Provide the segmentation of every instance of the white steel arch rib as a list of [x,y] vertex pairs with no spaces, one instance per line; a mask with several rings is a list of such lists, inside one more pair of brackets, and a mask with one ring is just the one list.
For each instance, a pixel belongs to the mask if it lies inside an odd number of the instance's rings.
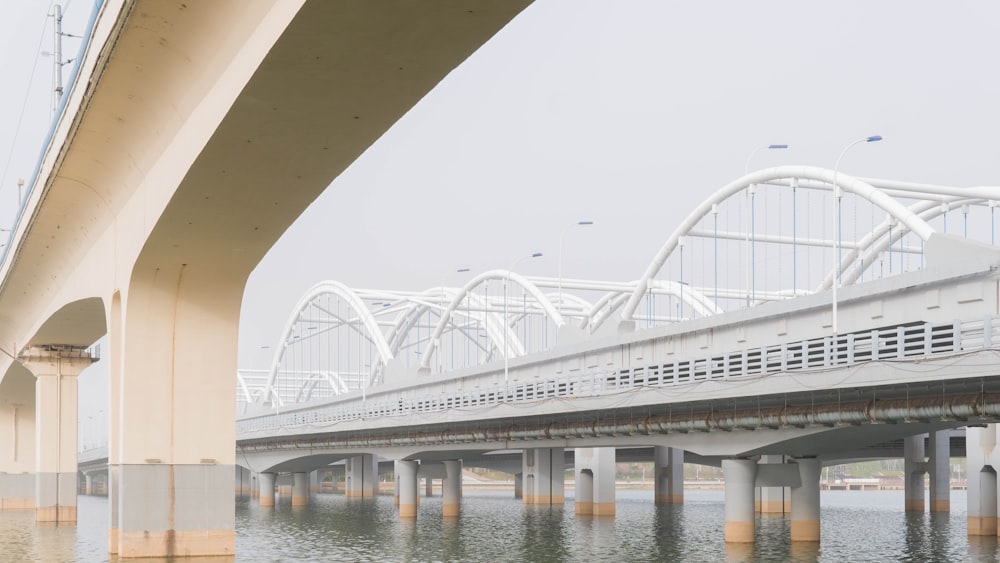
[[[426,352],[421,357],[420,367],[427,370],[430,366],[430,359],[436,351],[439,340],[452,315],[471,290],[487,280],[503,280],[516,283],[529,293],[542,308],[557,328],[562,326],[565,322],[562,316],[554,305],[536,285],[521,275],[508,270],[491,270],[478,275],[468,282],[454,294],[441,318],[435,328]],[[518,339],[508,336],[506,341],[509,348],[512,343],[519,343]],[[505,331],[510,331],[508,322],[505,318],[503,322]]]
[[[716,192],[692,211],[670,236],[654,257],[622,310],[621,321],[629,322],[634,320],[634,314],[646,290],[648,280],[654,279],[668,258],[678,246],[680,239],[704,217],[711,213],[713,207],[752,184],[767,183],[775,180],[790,179],[803,179],[820,181],[832,186],[834,182],[834,170],[810,166],[780,166],[762,170],[748,174],[728,184]],[[863,197],[895,218],[923,240],[929,239],[934,229],[904,205],[870,184],[847,174],[838,171],[836,175],[836,184],[845,191]]]
[[281,398],[275,391],[275,381],[294,326],[300,315],[309,305],[316,298],[323,295],[330,294],[345,300],[348,304],[358,315],[368,333],[368,338],[374,343],[383,364],[392,359],[393,355],[371,312],[354,290],[342,283],[328,280],[319,283],[310,288],[299,300],[287,321],[279,339],[266,382],[264,400],[272,399],[281,403]]

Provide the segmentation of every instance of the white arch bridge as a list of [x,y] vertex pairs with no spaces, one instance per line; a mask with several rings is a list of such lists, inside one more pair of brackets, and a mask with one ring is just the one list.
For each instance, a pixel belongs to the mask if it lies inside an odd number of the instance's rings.
[[[639,277],[623,281],[527,277],[508,270],[491,270],[475,275],[460,287],[439,286],[420,291],[356,289],[336,281],[321,281],[302,296],[283,328],[268,370],[243,369],[238,373],[240,412],[248,412],[248,404],[283,409],[349,394],[364,395],[381,386],[417,384],[428,377],[450,371],[459,374],[511,362],[528,355],[542,355],[555,347],[617,334],[671,326],[726,314],[740,314],[733,323],[771,303],[802,298],[857,286],[863,295],[866,284],[928,268],[931,245],[939,247],[938,259],[951,262],[995,255],[995,209],[1000,197],[999,186],[950,186],[856,177],[812,166],[780,166],[747,174],[713,192],[676,227]],[[826,332],[847,332],[837,325],[836,299],[827,298],[830,308],[823,322]]]

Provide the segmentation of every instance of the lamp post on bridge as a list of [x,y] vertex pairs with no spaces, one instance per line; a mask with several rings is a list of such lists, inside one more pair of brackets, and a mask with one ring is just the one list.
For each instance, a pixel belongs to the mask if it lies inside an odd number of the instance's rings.
[[559,301],[558,306],[558,311],[562,314],[563,304],[562,279],[562,262],[563,244],[565,236],[570,229],[576,226],[586,226],[593,225],[593,221],[579,221],[566,226],[561,233],[559,241],[558,266],[558,297]]
[[503,305],[503,324],[504,336],[503,340],[504,378],[504,397],[506,401],[508,381],[508,375],[509,371],[508,366],[509,351],[508,336],[509,332],[508,321],[508,288],[511,271],[522,261],[526,259],[542,257],[542,253],[536,252],[529,255],[520,257],[512,263],[505,273],[503,288],[504,292]]
[[[753,223],[754,219],[753,207],[755,192],[755,184],[748,184],[747,189],[748,200],[747,213],[747,231],[745,240],[747,247],[747,291],[746,300],[747,308],[750,307],[755,296],[755,277],[753,273],[755,257],[755,240]],[[745,175],[749,175],[750,164],[755,154],[761,150],[780,150],[789,148],[789,144],[771,144],[766,146],[760,146],[756,148],[748,155],[745,166]]]
[[[442,306],[447,306],[446,304],[448,300],[445,284],[451,273],[448,273],[442,278],[440,286],[441,292],[441,300]],[[432,342],[431,345],[434,349],[438,362],[439,372],[441,372],[441,352],[439,342]],[[451,353],[451,366],[454,370],[454,327],[451,332],[452,336]],[[470,271],[470,269],[466,267],[455,269],[454,273],[466,273]]]
[[831,324],[833,334],[838,335],[838,299],[837,292],[841,277],[840,267],[841,209],[842,191],[837,182],[837,176],[840,163],[845,154],[853,147],[861,143],[869,143],[881,141],[883,136],[873,135],[853,141],[844,147],[837,159],[833,171],[833,189],[835,212],[835,234],[833,243],[834,257],[834,276],[831,282],[832,290],[832,301]]

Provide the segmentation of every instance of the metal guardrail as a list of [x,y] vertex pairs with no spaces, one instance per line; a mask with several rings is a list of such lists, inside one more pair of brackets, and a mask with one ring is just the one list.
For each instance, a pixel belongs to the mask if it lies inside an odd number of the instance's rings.
[[[731,353],[649,365],[637,368],[581,372],[527,383],[493,384],[489,388],[449,393],[433,393],[422,396],[364,399],[358,397],[338,401],[333,404],[304,407],[282,413],[263,415],[237,421],[237,433],[327,424],[360,419],[395,416],[410,416],[456,408],[473,408],[557,398],[592,397],[645,387],[668,387],[713,380],[726,380],[763,376],[785,372],[827,369],[874,361],[908,360],[948,355],[991,348],[998,341],[996,317],[988,316],[981,320],[941,324],[917,323],[736,351]],[[482,377],[496,378],[494,373]]]

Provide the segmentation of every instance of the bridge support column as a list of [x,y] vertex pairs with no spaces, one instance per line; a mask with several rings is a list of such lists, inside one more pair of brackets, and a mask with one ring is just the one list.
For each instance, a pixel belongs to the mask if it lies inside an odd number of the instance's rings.
[[77,522],[78,469],[77,464],[77,375],[94,361],[84,349],[46,346],[34,346],[23,351],[19,359],[36,377],[35,399],[36,431],[35,508],[36,522]]
[[[790,487],[768,486],[757,487],[755,507],[756,511],[762,514],[788,514],[791,510],[791,491]],[[778,464],[786,462],[784,455],[761,455],[760,463],[769,464]]]
[[683,504],[684,500],[683,480],[684,462],[684,449],[660,446],[654,446],[654,473],[655,477],[654,494],[655,504],[659,505],[676,504]]
[[260,493],[259,474],[255,473],[251,473],[251,500],[258,500],[260,497]]
[[407,460],[398,460],[395,465],[396,467],[396,479],[398,483],[399,491],[399,514],[400,518],[416,518],[418,506],[418,479],[417,474],[419,465],[417,461]]
[[724,459],[722,463],[725,485],[725,541],[731,543],[751,543],[755,541],[755,511],[754,507],[755,493],[755,485],[757,470],[757,462],[753,460],[739,459]]
[[926,470],[924,439],[924,434],[903,438],[904,450],[904,473],[905,507],[906,512],[923,512],[925,492],[924,481],[924,474]]
[[378,490],[378,480],[377,459],[371,453],[349,458],[346,462],[345,489],[345,496],[349,498],[371,498],[375,496]]
[[425,477],[425,497],[433,497],[433,477]]
[[455,518],[459,516],[460,512],[462,473],[462,462],[459,460],[446,460],[444,463],[446,475],[442,482],[442,515],[446,518]]
[[35,390],[36,380],[28,370],[15,362],[0,383],[0,512],[14,510],[33,510],[35,506]]
[[322,472],[324,470],[316,470],[309,473],[309,485],[308,489],[310,494],[320,493],[320,483],[324,475]]
[[945,513],[950,512],[950,430],[930,432],[928,445],[930,449],[927,462],[930,483],[929,488],[930,512]]
[[93,485],[93,478],[92,474],[85,474],[84,477],[85,481],[85,485],[84,494],[87,495],[93,495],[94,486]]
[[791,528],[790,533],[792,542],[799,541],[820,542],[820,494],[819,481],[822,468],[820,460],[813,458],[801,458],[795,460],[799,470],[800,486],[791,488]]
[[514,499],[523,499],[523,473],[516,473],[514,476]]
[[575,510],[577,514],[582,515],[591,514],[595,516],[614,516],[616,511],[615,484],[615,449],[608,447],[600,448],[579,448],[575,450],[576,493],[582,501]]
[[998,534],[998,484],[997,473],[993,464],[996,460],[997,453],[997,424],[991,424],[984,428],[970,427],[966,429],[966,437],[968,498],[967,529],[969,536],[992,536]]
[[308,474],[304,472],[293,473],[292,496],[292,506],[294,507],[307,506],[309,498]]
[[524,490],[522,499],[524,504],[558,505],[564,503],[564,486],[565,456],[563,448],[531,448],[524,450],[522,460],[524,483]]
[[277,477],[276,473],[264,472],[259,474],[259,504],[262,508],[275,506],[275,493]]

